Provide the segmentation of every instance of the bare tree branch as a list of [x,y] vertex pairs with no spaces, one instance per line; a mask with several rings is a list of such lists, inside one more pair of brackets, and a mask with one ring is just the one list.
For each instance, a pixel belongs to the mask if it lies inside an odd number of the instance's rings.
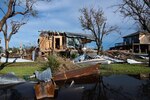
[[150,0],[144,0],[144,2],[150,9]]
[[95,41],[98,49],[97,51],[98,55],[102,49],[103,37],[108,34],[111,33],[111,32],[116,30],[116,27],[112,26],[110,27],[106,27],[106,23],[107,19],[104,16],[104,12],[100,9],[97,10],[92,8],[91,9],[85,8],[81,8],[83,9],[80,9],[81,14],[82,14],[79,19],[81,23],[81,25],[83,28],[83,29],[91,31],[91,32],[95,38]]
[[12,12],[12,8],[14,0],[9,0],[9,3],[7,12],[0,21],[0,31],[1,31],[3,26],[8,18],[10,17]]
[[11,21],[11,32],[9,33],[8,40],[10,40],[12,36],[13,35],[17,33],[21,26],[25,24],[25,22],[17,21]]
[[[122,4],[119,4],[118,6],[120,11],[123,16],[124,14],[125,19],[127,17],[133,18],[131,19],[135,20],[136,24],[137,22],[140,28],[141,26],[142,31],[146,31],[144,33],[148,35],[146,36],[150,36],[150,0],[122,0]],[[150,59],[150,44],[148,47],[149,59]],[[150,60],[149,61],[149,67],[150,65]]]
[[[24,19],[25,18],[29,19],[30,16],[35,16],[37,13],[35,9],[33,9],[33,5],[38,1],[51,1],[49,0],[5,0],[1,2],[4,3],[5,8],[0,7],[0,11],[4,14],[0,20],[0,33],[2,30],[3,36],[4,34],[5,45],[5,49],[6,57],[8,57],[8,51],[7,51],[9,47],[9,43],[12,36],[13,35],[17,33],[21,26],[25,24],[24,22],[20,21],[19,20],[22,18]],[[17,21],[11,21],[11,22],[9,21],[14,18],[15,18],[16,15],[19,15],[20,17],[21,18]],[[10,34],[8,31],[8,28],[10,30]],[[10,23],[11,24],[7,24],[7,22],[9,23],[10,22]],[[9,25],[9,28],[8,27]]]
[[0,6],[0,9],[4,15],[6,14],[2,8]]
[[139,25],[141,26],[141,30],[142,28],[143,30],[148,32],[149,34],[150,32],[150,0],[122,0],[122,4],[119,4],[118,7],[121,13],[122,14],[123,14],[125,18],[128,17],[134,18],[133,19],[137,22],[135,23],[140,23]]
[[[2,28],[6,21],[7,20],[10,18],[15,17],[13,16],[19,15],[26,16],[24,15],[28,16],[26,15],[31,16],[36,16],[37,12],[34,8],[33,10],[33,5],[38,1],[52,1],[50,0],[23,0],[25,1],[19,0],[10,0],[6,1],[3,2],[9,3],[8,4],[5,9],[7,9],[7,10],[5,13],[4,11],[1,7],[0,9],[4,14],[4,15],[0,21],[0,31],[2,31]],[[21,10],[16,9],[16,7],[25,8]]]

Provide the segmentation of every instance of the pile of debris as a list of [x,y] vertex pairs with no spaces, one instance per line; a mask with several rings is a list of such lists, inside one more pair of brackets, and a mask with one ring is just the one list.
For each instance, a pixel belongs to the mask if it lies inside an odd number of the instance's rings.
[[60,67],[59,65],[57,72],[56,70],[56,74],[58,72],[62,72],[70,70],[77,69],[79,68],[79,66],[74,64],[73,63],[70,59],[64,58],[58,56],[57,59],[60,63]]
[[107,50],[109,51],[105,51],[104,54],[105,55],[106,55],[110,57],[122,60],[133,59],[137,58],[132,54],[134,53],[131,53],[125,50]]
[[104,55],[108,55],[106,56],[117,59],[123,60],[130,64],[137,64],[148,63],[149,58],[148,55],[149,54],[140,54],[132,53],[128,51],[124,50],[107,50],[109,51],[105,51],[104,54]]
[[101,56],[97,55],[93,56],[89,56],[88,54],[84,54],[79,56],[73,60],[73,63],[81,65],[92,65],[100,63],[103,64],[109,64],[112,62],[108,59],[106,59]]

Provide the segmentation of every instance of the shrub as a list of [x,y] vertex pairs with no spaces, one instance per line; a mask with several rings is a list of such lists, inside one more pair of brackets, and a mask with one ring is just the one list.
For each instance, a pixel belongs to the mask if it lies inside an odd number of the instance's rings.
[[73,59],[77,57],[78,55],[76,53],[72,53],[74,54],[71,54],[71,59]]
[[58,61],[56,56],[52,55],[51,54],[48,58],[48,60],[45,66],[46,68],[49,67],[51,68],[52,72],[56,71],[58,68],[60,64],[59,61]]

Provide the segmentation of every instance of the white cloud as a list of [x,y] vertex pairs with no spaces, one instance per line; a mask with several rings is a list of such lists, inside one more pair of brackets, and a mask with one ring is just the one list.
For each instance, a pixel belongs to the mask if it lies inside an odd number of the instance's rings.
[[[39,34],[39,32],[37,31],[44,30],[60,31],[77,32],[85,32],[83,31],[78,18],[79,18],[80,14],[79,9],[83,8],[84,7],[92,7],[96,8],[99,7],[103,9],[106,17],[107,17],[109,25],[116,25],[121,26],[122,33],[127,33],[131,31],[127,31],[129,26],[130,28],[133,22],[129,21],[130,22],[123,21],[123,20],[118,13],[116,14],[112,13],[115,9],[114,8],[110,8],[110,6],[115,4],[119,2],[118,0],[52,0],[52,2],[38,2],[35,6],[36,10],[40,11],[39,12],[39,17],[37,18],[31,18],[27,24],[22,27],[21,28],[19,32],[13,36],[11,44],[11,46],[15,46],[20,44],[20,40],[21,41],[25,43],[29,42],[33,43],[37,41]],[[118,37],[120,36],[118,35],[111,35],[107,37],[104,42],[105,46],[110,43]],[[0,37],[3,37],[1,34]]]
[[70,5],[72,1],[70,0],[53,0],[50,2],[42,2],[44,1],[37,2],[35,6],[36,10],[41,11],[45,11],[43,12],[47,11],[50,11],[58,9],[61,9],[65,7],[70,6]]

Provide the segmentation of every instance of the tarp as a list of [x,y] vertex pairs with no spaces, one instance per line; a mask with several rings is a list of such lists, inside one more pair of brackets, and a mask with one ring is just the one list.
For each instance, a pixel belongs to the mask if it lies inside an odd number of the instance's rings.
[[92,57],[88,55],[84,54],[82,55],[81,55],[76,58],[75,58],[73,62],[75,63],[82,64],[95,64],[99,63],[104,64],[109,64],[112,62],[109,60],[107,60],[102,57],[98,55]]
[[121,60],[113,58],[106,56],[100,56],[103,58],[107,60],[109,60],[113,62],[114,63],[124,63],[126,61],[122,60]]
[[142,62],[137,61],[133,59],[127,59],[127,63],[132,64],[141,64]]
[[75,58],[74,61],[75,62],[79,62],[89,59],[93,59],[93,58],[85,54],[81,55]]
[[52,75],[51,69],[49,68],[47,68],[47,69],[40,73],[41,72],[35,71],[35,75],[38,80],[47,82],[50,81],[51,81]]

